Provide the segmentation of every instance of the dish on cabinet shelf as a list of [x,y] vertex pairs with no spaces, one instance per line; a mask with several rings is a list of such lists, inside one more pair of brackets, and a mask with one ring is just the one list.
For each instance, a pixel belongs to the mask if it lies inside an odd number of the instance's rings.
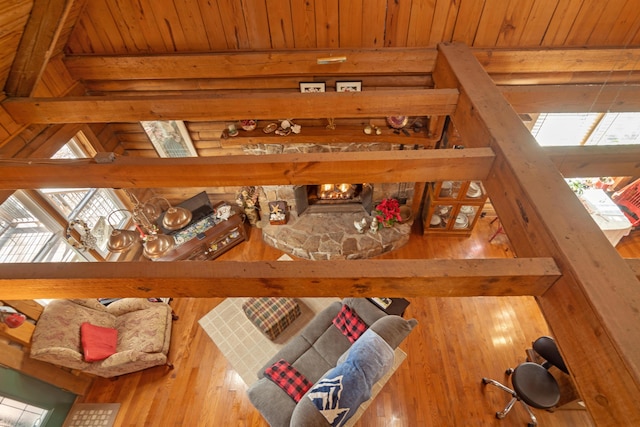
[[442,220],[440,216],[435,214],[431,216],[430,225],[433,226],[437,226],[441,224]]
[[474,182],[471,182],[468,190],[466,194],[468,196],[466,197],[475,198],[480,197],[482,194],[482,190],[479,184]]
[[448,197],[451,195],[452,191],[452,182],[450,181],[443,181],[441,185],[440,190],[439,197]]
[[465,228],[468,226],[469,222],[468,218],[466,215],[462,214],[458,214],[455,221],[453,228],[456,229],[460,229]]
[[472,206],[462,206],[460,209],[461,214],[470,215],[474,214],[474,207]]

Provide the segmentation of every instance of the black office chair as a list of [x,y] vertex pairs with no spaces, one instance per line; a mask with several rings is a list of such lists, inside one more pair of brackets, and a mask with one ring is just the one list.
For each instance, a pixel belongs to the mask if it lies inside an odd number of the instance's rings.
[[496,412],[496,418],[501,419],[507,415],[518,400],[530,415],[531,420],[527,427],[537,427],[537,420],[530,407],[541,409],[550,409],[557,405],[560,398],[560,390],[555,378],[547,371],[551,366],[555,366],[564,372],[569,373],[553,339],[545,335],[537,339],[533,344],[533,348],[545,361],[541,364],[530,362],[525,362],[519,365],[515,369],[511,368],[506,370],[506,374],[511,376],[512,389],[495,380],[488,378],[482,378],[483,384],[491,384],[510,394],[512,398],[503,410]]

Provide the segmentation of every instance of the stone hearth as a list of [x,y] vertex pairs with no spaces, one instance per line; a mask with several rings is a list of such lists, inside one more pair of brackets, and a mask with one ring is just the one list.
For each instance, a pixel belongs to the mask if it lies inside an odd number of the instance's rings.
[[354,221],[361,220],[364,216],[370,224],[372,217],[360,213],[321,213],[299,217],[294,214],[286,225],[265,225],[262,230],[265,243],[296,257],[313,260],[368,259],[403,246],[408,242],[411,230],[411,222],[397,224],[390,228],[384,228],[373,234],[367,230],[362,234],[358,233],[354,225]]

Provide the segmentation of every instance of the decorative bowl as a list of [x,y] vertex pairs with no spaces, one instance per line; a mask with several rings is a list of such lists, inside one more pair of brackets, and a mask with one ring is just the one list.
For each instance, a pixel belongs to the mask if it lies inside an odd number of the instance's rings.
[[249,119],[251,120],[241,120],[241,126],[243,130],[247,131],[251,131],[257,128],[257,124],[256,120]]
[[408,123],[408,116],[387,116],[386,120],[389,126],[395,129],[400,129],[405,127]]

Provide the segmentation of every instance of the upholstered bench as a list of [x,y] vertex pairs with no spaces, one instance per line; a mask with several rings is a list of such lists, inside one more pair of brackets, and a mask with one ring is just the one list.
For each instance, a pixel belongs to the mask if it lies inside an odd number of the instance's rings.
[[264,297],[260,298],[250,298],[243,303],[242,307],[244,312],[250,321],[259,329],[272,340],[273,340],[289,326],[301,313],[300,307],[294,299],[288,298]]

